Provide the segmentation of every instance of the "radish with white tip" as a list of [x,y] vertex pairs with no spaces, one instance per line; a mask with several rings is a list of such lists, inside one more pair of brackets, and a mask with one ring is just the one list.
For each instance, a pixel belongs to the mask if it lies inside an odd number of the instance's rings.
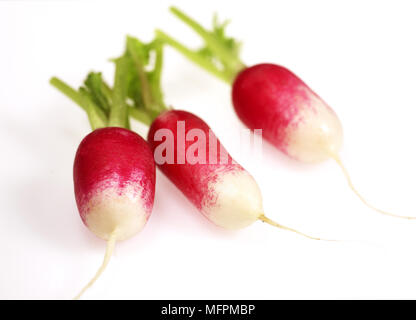
[[[228,229],[240,229],[246,227],[259,220],[266,222],[284,229],[293,231],[300,234],[299,232],[273,222],[264,215],[261,192],[259,187],[253,177],[229,155],[206,123],[194,114],[180,110],[170,110],[161,114],[153,121],[148,134],[148,141],[154,153],[156,162],[161,170],[201,212],[205,217],[218,226]],[[178,147],[181,143],[178,134],[178,126],[183,126],[184,136],[188,136],[197,130],[207,138],[198,151],[203,153],[194,160],[195,141],[183,140],[183,148]],[[171,163],[164,161],[163,156],[165,142],[159,133],[171,131],[173,139],[168,141],[174,148],[174,161]],[[183,163],[178,163],[176,159],[184,159]],[[310,238],[317,239],[306,235],[301,234]]]
[[[102,82],[100,74],[90,73],[84,87],[76,91],[57,78],[52,78],[50,83],[80,105],[87,112],[91,125],[94,130],[83,139],[79,146],[75,156],[73,172],[75,197],[80,216],[87,228],[97,236],[107,242],[107,247],[103,263],[93,278],[74,299],[79,299],[84,292],[93,284],[105,269],[110,259],[116,242],[128,239],[140,232],[146,223],[152,211],[155,192],[155,166],[152,153],[146,141],[137,134],[128,129],[127,105],[124,104],[124,89],[126,85],[123,73],[126,74],[125,61],[119,60],[116,64],[116,79],[113,91]],[[111,94],[112,104],[106,94]],[[101,92],[101,103],[97,98]]]

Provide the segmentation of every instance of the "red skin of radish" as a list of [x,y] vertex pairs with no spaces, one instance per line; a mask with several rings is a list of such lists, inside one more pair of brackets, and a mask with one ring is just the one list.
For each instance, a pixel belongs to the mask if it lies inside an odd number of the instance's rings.
[[79,145],[75,158],[73,172],[74,186],[76,201],[82,221],[89,227],[87,221],[87,217],[92,206],[91,200],[94,196],[103,192],[107,189],[116,190],[116,194],[123,196],[128,190],[140,198],[140,205],[142,205],[147,219],[151,212],[153,205],[155,190],[155,166],[152,153],[146,141],[137,134],[127,129],[116,127],[105,127],[107,128],[96,129],[85,137]]
[[293,99],[297,94],[296,90],[301,86],[307,86],[302,81],[287,69],[273,64],[260,64],[245,69],[239,73],[233,84],[232,91],[232,99],[235,110],[242,122],[252,129],[259,128],[263,128],[263,136],[277,146],[281,148],[285,146],[285,141],[283,131],[288,125],[294,114],[296,114],[298,106]]
[[[212,132],[207,124],[200,118],[189,112],[176,110],[171,110],[163,113],[156,118],[150,128],[148,135],[148,142],[155,155],[156,163],[160,169],[173,183],[210,221],[219,226],[229,229],[237,229],[245,227],[257,220],[263,211],[260,191],[254,179],[243,167],[234,161]],[[185,125],[185,135],[193,129],[198,129],[205,135],[205,163],[190,163],[185,153],[197,139],[189,141],[178,138],[177,127],[178,121],[183,121]],[[175,159],[173,163],[159,163],[155,151],[159,145],[165,142],[167,137],[160,141],[155,141],[155,133],[162,129],[168,129],[173,135]],[[185,141],[183,149],[178,147],[178,140]],[[184,159],[185,163],[177,163],[178,155]],[[209,144],[209,134],[213,143]]]
[[[185,195],[198,209],[202,208],[204,199],[209,192],[208,187],[208,183],[218,178],[218,172],[226,172],[232,170],[244,170],[239,164],[234,162],[229,154],[225,150],[226,163],[221,163],[220,154],[220,148],[223,148],[218,139],[216,144],[217,150],[216,164],[209,164],[209,145],[207,140],[206,147],[206,164],[191,164],[187,161],[182,164],[178,164],[176,160],[178,157],[178,152],[186,158],[186,151],[193,141],[185,141],[185,149],[180,151],[177,147],[177,121],[185,121],[185,135],[192,129],[198,129],[203,131],[206,137],[209,137],[209,132],[210,128],[202,119],[191,113],[179,110],[172,110],[163,113],[155,119],[150,128],[148,135],[148,141],[150,146],[153,151],[163,141],[156,141],[153,139],[156,131],[160,129],[169,129],[174,135],[175,149],[174,147],[175,161],[172,165],[166,163],[158,166],[160,169]],[[211,196],[209,199],[214,200]],[[217,173],[212,176],[215,171]]]
[[[235,110],[242,122],[251,129],[262,129],[264,138],[288,155],[306,161],[319,161],[325,159],[325,153],[332,154],[337,153],[342,141],[342,130],[340,122],[331,108],[298,77],[289,70],[281,66],[273,64],[259,64],[245,69],[238,74],[232,86],[232,99]],[[295,143],[293,137],[293,132],[300,133],[300,143],[304,145],[299,147],[300,151],[290,152],[291,144]],[[306,147],[315,147],[310,154],[304,155],[302,150]]]

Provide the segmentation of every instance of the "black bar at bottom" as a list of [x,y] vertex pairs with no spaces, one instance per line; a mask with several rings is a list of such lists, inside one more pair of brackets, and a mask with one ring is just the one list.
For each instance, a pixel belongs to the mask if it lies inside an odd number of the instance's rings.
[[172,320],[181,319],[202,319],[206,320],[215,319],[271,319],[287,319],[312,318],[337,320],[343,318],[354,320],[366,316],[373,320],[376,315],[381,314],[385,317],[392,315],[394,319],[400,319],[400,315],[414,310],[414,301],[406,301],[397,306],[399,301],[367,301],[363,300],[357,301],[348,300],[322,301],[300,301],[286,300],[282,301],[268,300],[147,300],[111,301],[107,300],[101,301],[90,300],[78,301],[9,301],[0,301],[0,307],[3,314],[9,307],[14,317],[28,312],[34,315],[38,314],[45,318],[61,318],[62,314],[67,317],[82,318],[91,317],[91,320],[104,319],[111,319],[120,320],[126,317],[133,320],[150,319]]

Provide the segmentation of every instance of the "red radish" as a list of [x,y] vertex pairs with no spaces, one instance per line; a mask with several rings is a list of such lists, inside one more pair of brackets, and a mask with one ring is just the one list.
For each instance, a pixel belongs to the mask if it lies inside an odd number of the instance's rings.
[[304,162],[320,162],[330,158],[334,159],[341,168],[347,179],[349,186],[364,204],[382,214],[409,219],[415,219],[416,217],[399,216],[379,209],[369,204],[355,188],[348,173],[339,157],[339,153],[343,139],[343,131],[340,121],[334,111],[298,77],[286,68],[273,64],[262,64],[246,67],[239,58],[239,44],[233,39],[225,36],[225,27],[227,23],[219,24],[214,16],[213,31],[206,30],[194,20],[175,7],[171,7],[171,12],[201,36],[205,43],[204,48],[197,50],[191,50],[161,31],[157,29],[157,38],[176,49],[192,61],[213,74],[232,85],[232,101],[236,112],[243,123],[251,129],[262,129],[263,136],[278,149],[292,158]]
[[84,138],[78,148],[74,163],[74,188],[77,205],[83,222],[94,234],[103,239],[108,240],[117,228],[115,237],[118,240],[125,240],[136,234],[142,229],[152,210],[155,190],[155,165],[152,159],[152,153],[146,141],[137,134],[127,129],[115,127],[109,127],[95,130]]
[[[162,66],[162,47],[159,41],[143,44],[138,39],[127,37],[127,55],[130,57],[134,66],[131,78],[140,79],[138,86],[136,81],[130,81],[129,91],[131,100],[135,99],[138,108],[145,104],[144,112],[154,119],[150,127],[148,135],[148,141],[153,151],[156,162],[161,170],[208,219],[217,225],[229,229],[238,229],[248,226],[259,219],[274,226],[300,234],[313,239],[317,239],[276,223],[265,216],[263,210],[261,192],[253,177],[241,166],[232,159],[205,122],[201,119],[189,112],[176,110],[167,110],[162,98],[162,91],[160,87],[160,74]],[[145,57],[155,53],[154,68],[149,70]],[[173,154],[173,159],[164,159],[169,157],[168,152]],[[183,127],[183,134],[178,128]]]
[[[99,74],[90,74],[87,79],[86,86],[76,91],[57,78],[51,78],[51,84],[72,99],[87,111],[91,125],[94,130],[83,139],[78,148],[73,166],[74,188],[76,201],[82,221],[97,237],[107,241],[107,247],[103,263],[93,278],[74,299],[77,299],[97,280],[108,264],[116,242],[130,238],[141,231],[150,216],[153,206],[155,191],[155,166],[152,153],[146,141],[134,132],[124,128],[129,126],[125,108],[123,89],[126,85],[123,79],[127,74],[124,65],[118,60],[116,68],[116,78],[111,102],[103,93],[103,83]],[[110,123],[114,123],[115,127],[104,127]],[[112,90],[107,85],[105,90]],[[101,99],[94,99],[100,95]]]
[[[228,229],[240,229],[246,227],[259,220],[269,223],[280,228],[286,229],[313,239],[317,239],[276,223],[265,217],[263,209],[261,192],[255,180],[243,167],[233,160],[205,122],[194,114],[179,110],[170,110],[161,114],[153,121],[148,134],[148,141],[154,153],[156,162],[161,170],[204,215],[208,219],[218,226]],[[193,146],[196,142],[187,138],[196,130],[206,138],[198,152],[203,151],[203,156],[198,155],[198,163],[193,163],[190,153],[194,154],[195,150]],[[174,147],[174,163],[165,162],[161,163],[163,153],[166,149],[166,142]],[[179,146],[180,140],[178,126],[183,126],[185,139],[182,150]],[[166,132],[172,133],[173,140],[169,140]],[[183,159],[185,163],[178,163],[177,159]]]
[[102,267],[97,275],[91,282],[80,294],[95,281],[108,263],[115,242],[128,239],[141,231],[152,212],[155,190],[155,166],[149,146],[145,140],[135,133],[126,129],[115,127],[106,127],[108,128],[97,129],[84,138],[78,148],[74,163],[74,186],[76,201],[81,218],[85,225],[97,236],[107,241],[109,249]]
[[233,104],[237,114],[244,124],[251,129],[263,128],[263,137],[283,152],[293,158],[305,162],[316,162],[325,160],[338,154],[342,143],[343,134],[341,124],[337,116],[329,106],[321,99],[299,78],[286,68],[272,64],[260,64],[245,69],[239,73],[233,84],[232,93]]
[[[208,141],[206,141],[203,163],[190,164],[187,154],[195,141],[185,140],[183,151],[178,146],[178,124],[183,122],[185,137],[191,130],[199,129],[206,137],[214,138],[207,124],[200,118],[186,111],[172,110],[163,113],[155,119],[150,128],[148,135],[148,141],[153,151],[157,163],[159,162],[157,158],[163,149],[157,150],[160,145],[165,144],[157,136],[157,132],[162,129],[167,130],[173,133],[174,141],[167,141],[175,147],[175,162],[170,164],[166,163],[158,165],[161,170],[208,219],[217,225],[229,229],[236,229],[245,227],[256,221],[263,213],[261,192],[253,177],[228,155],[220,151],[222,147],[219,141],[215,137],[215,143],[210,149]],[[186,161],[180,165],[176,160],[182,158]]]

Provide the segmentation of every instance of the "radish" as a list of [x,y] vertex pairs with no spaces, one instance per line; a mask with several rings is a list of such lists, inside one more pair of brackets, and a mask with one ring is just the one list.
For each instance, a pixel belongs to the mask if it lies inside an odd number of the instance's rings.
[[[162,54],[162,44],[157,40],[146,45],[136,38],[127,37],[126,51],[125,56],[130,57],[132,66],[128,91],[128,100],[133,101],[134,107],[153,120],[148,135],[148,142],[154,153],[156,163],[161,170],[203,214],[212,222],[221,227],[229,229],[239,229],[247,226],[258,220],[265,222],[277,227],[294,232],[312,239],[318,239],[281,225],[266,217],[263,212],[261,192],[253,177],[230,157],[209,127],[203,120],[189,112],[168,109],[163,101],[163,95],[160,83],[163,55]],[[191,141],[187,138],[197,133],[202,134],[202,140]],[[173,151],[173,162],[163,161],[169,150]],[[183,136],[179,137],[179,127],[183,127]]]
[[[222,147],[205,122],[194,114],[185,111],[171,110],[163,113],[154,120],[149,130],[148,137],[149,144],[154,153],[155,160],[161,170],[202,213],[212,222],[221,227],[229,229],[237,229],[245,227],[258,220],[263,213],[261,192],[253,177],[237,163],[226,153],[220,151]],[[181,142],[179,126],[183,126],[184,137],[189,136],[190,132],[196,129],[216,142],[209,145],[207,139],[203,146],[203,158],[197,163],[191,163],[189,156],[194,141],[185,140],[182,149],[177,147]],[[173,163],[164,162],[162,157],[166,142],[174,146],[175,159]],[[160,133],[167,131],[172,133],[173,140],[162,141]],[[180,158],[184,159],[183,163],[177,163]]]
[[134,132],[123,128],[113,127],[108,127],[95,130],[84,138],[78,148],[74,163],[74,185],[76,201],[81,218],[85,225],[97,236],[107,241],[107,250],[103,264],[97,274],[79,296],[98,278],[108,263],[116,241],[128,239],[141,231],[148,219],[152,211],[155,189],[155,167],[151,151],[146,141]]
[[[116,242],[130,238],[141,231],[150,216],[153,206],[155,191],[155,166],[150,148],[146,141],[137,134],[128,129],[127,107],[124,102],[125,80],[125,63],[120,60],[117,63],[114,89],[111,93],[112,102],[102,93],[100,102],[98,102],[99,93],[106,89],[109,94],[109,88],[104,89],[100,74],[91,73],[87,79],[86,85],[77,92],[57,78],[51,78],[51,84],[75,101],[87,111],[91,125],[94,130],[83,139],[78,148],[75,158],[73,172],[75,197],[80,216],[87,228],[97,236],[107,242],[107,247],[103,263],[93,278],[74,299],[77,299],[95,282],[105,269],[110,259]],[[88,85],[97,86],[93,91],[88,89]]]
[[[148,135],[148,141],[154,153],[155,159],[161,170],[204,215],[212,222],[221,227],[229,229],[237,229],[245,227],[263,217],[262,199],[260,190],[252,176],[230,157],[228,153],[220,152],[223,148],[206,123],[200,118],[189,112],[177,110],[171,110],[163,113],[155,119],[150,128]],[[215,142],[210,145],[207,140],[202,146],[204,155],[201,163],[190,163],[189,154],[194,141],[184,140],[183,149],[177,147],[181,142],[179,137],[179,125],[183,125],[184,136],[188,136],[192,130],[198,130]],[[162,154],[165,149],[164,142],[158,134],[163,130],[171,132],[173,139],[165,141],[173,146],[175,159],[184,159],[183,164],[175,160],[173,163],[162,162]]]
[[240,44],[225,35],[225,28],[227,23],[219,24],[215,15],[212,31],[207,30],[187,15],[175,7],[170,7],[171,12],[202,37],[205,43],[204,47],[198,50],[191,50],[176,40],[160,30],[156,31],[157,39],[173,47],[189,59],[214,75],[232,85],[232,100],[236,113],[244,124],[251,129],[262,129],[264,138],[285,154],[294,159],[304,162],[319,162],[332,158],[341,168],[351,189],[366,206],[382,214],[407,219],[415,219],[416,217],[400,216],[379,209],[368,203],[364,197],[356,190],[346,169],[339,157],[339,153],[343,139],[343,132],[340,120],[332,109],[298,77],[289,70],[281,66],[273,64],[258,64],[247,68],[239,59],[239,50]]
[[[228,229],[240,229],[246,227],[259,220],[279,228],[290,231],[314,240],[321,240],[275,222],[264,215],[261,192],[254,178],[239,164],[230,156],[207,124],[197,116],[189,112],[178,110],[168,110],[159,115],[153,122],[148,132],[148,141],[154,153],[155,160],[162,172],[170,179],[204,216],[216,225]],[[199,141],[199,148],[195,149],[195,141],[186,139],[181,148],[181,128],[185,137],[192,137],[194,132],[199,132],[198,138],[206,137],[203,142]],[[174,158],[172,163],[165,161],[164,151],[168,148],[166,144],[173,146],[173,153]],[[193,156],[196,150],[198,154],[194,160]],[[177,160],[182,158],[183,162]],[[162,138],[166,138],[164,142]]]

